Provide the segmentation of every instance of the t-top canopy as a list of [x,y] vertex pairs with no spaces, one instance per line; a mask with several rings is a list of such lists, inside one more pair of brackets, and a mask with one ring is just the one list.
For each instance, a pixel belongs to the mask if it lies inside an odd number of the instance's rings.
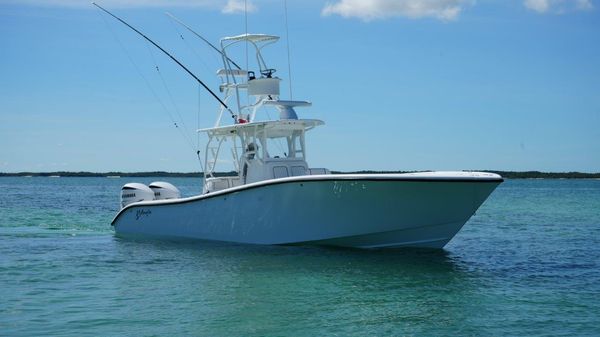
[[210,135],[229,136],[241,132],[247,132],[251,133],[255,131],[259,133],[264,132],[266,129],[269,138],[274,137],[280,137],[288,135],[292,130],[303,130],[307,131],[313,128],[324,124],[323,121],[315,119],[301,119],[297,120],[285,120],[263,121],[217,127],[213,128],[199,129],[198,132],[206,133]]
[[220,40],[224,42],[227,41],[237,42],[238,41],[245,41],[245,40],[256,43],[257,42],[264,42],[277,41],[281,37],[277,36],[264,34],[242,34],[240,35],[229,37],[225,37]]

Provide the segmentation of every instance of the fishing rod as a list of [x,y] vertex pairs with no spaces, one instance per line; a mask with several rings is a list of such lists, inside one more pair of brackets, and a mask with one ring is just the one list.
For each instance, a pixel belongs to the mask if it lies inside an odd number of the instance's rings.
[[170,13],[166,12],[165,14],[167,15],[184,27],[196,36],[206,43],[211,47],[223,57],[224,57],[230,62],[239,70],[241,70],[241,67],[232,60],[210,42],[206,39],[196,32],[190,27]]
[[190,75],[211,94],[221,105],[229,111],[234,119],[236,116],[230,108],[203,82],[185,66],[179,61],[164,49],[152,40],[135,28],[127,23],[123,20],[102,7],[94,2],[92,4],[122,23],[140,35],[160,50],[174,61]]

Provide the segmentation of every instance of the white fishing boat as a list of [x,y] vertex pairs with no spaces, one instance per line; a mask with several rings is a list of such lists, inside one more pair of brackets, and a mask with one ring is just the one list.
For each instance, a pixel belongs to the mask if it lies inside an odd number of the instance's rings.
[[[156,182],[147,186],[137,183],[126,184],[121,191],[121,209],[112,221],[116,234],[199,239],[251,244],[282,245],[324,245],[365,248],[402,247],[422,247],[441,248],[449,242],[492,192],[503,180],[499,175],[482,172],[429,172],[398,174],[330,174],[329,169],[309,167],[305,138],[307,132],[324,124],[322,120],[299,118],[295,108],[311,106],[307,101],[284,100],[280,98],[280,78],[275,76],[275,70],[267,66],[262,54],[263,48],[277,41],[278,36],[259,34],[245,34],[221,39],[220,49],[224,67],[216,72],[221,79],[222,104],[214,127],[198,130],[208,138],[205,147],[203,190],[201,195],[182,198],[176,187],[166,182]],[[257,62],[257,72],[240,68],[227,56],[231,47],[246,43],[253,48]],[[223,176],[216,171],[226,158],[232,164],[231,175]],[[268,107],[279,114],[276,118],[269,118]],[[226,113],[232,115],[231,125],[224,122]]]

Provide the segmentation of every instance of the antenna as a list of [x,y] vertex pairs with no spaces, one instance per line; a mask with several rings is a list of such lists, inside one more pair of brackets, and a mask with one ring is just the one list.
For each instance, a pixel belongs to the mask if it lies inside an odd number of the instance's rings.
[[195,75],[186,67],[179,61],[164,49],[152,40],[138,30],[127,23],[123,20],[102,7],[92,1],[92,4],[108,14],[122,23],[140,35],[168,56],[182,68],[190,75],[211,94],[220,104],[230,112],[233,118],[235,118],[235,114],[231,110],[222,100]]
[[[245,33],[247,37],[248,35],[248,21],[247,4],[247,0],[244,0],[244,17]],[[245,53],[246,69],[248,69],[249,71],[248,58],[248,40],[246,40],[245,43]]]
[[221,55],[227,58],[227,60],[231,62],[237,69],[241,69],[241,67],[228,57],[227,56],[223,54],[223,52],[216,47],[206,39],[196,32],[183,22],[170,13],[169,12],[165,12],[165,14],[172,18],[175,21],[184,27],[196,36],[206,43]]
[[290,99],[293,99],[292,92],[292,78],[291,69],[290,52],[289,39],[288,18],[287,0],[284,0],[285,18],[286,36],[287,58],[288,63],[288,67],[289,85]]

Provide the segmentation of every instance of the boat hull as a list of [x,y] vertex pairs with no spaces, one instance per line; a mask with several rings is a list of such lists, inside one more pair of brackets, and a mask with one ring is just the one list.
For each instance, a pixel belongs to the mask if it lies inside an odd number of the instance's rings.
[[483,177],[471,176],[446,177],[442,176],[426,177],[399,175],[332,175],[285,178],[247,185],[201,196],[170,201],[151,201],[135,203],[124,208],[113,220],[115,231],[120,235],[140,235],[174,237],[256,244],[310,244],[365,248],[406,247],[418,247],[441,248],[448,243],[492,192],[502,181],[501,177],[493,175]]

